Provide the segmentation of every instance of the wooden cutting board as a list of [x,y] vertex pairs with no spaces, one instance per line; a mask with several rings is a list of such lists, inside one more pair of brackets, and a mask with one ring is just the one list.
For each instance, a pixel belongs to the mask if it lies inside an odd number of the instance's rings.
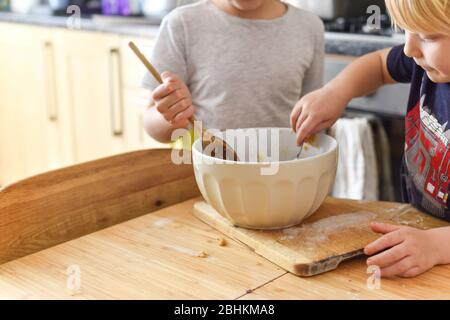
[[363,247],[381,236],[369,230],[369,221],[376,221],[408,226],[425,229],[448,226],[449,224],[418,211],[409,205],[395,203],[342,200],[333,198],[328,198],[318,211],[300,225],[282,230],[263,231],[259,230],[252,230],[236,227],[205,202],[197,202],[194,206],[194,215],[201,220],[226,235],[245,244],[257,253],[288,271],[299,276],[312,276],[336,269],[340,263],[346,260],[363,254]]

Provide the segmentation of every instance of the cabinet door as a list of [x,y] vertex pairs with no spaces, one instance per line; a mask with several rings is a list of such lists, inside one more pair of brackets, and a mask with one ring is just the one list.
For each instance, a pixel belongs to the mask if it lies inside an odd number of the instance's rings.
[[127,148],[128,151],[150,148],[169,148],[169,145],[159,143],[153,139],[145,132],[144,125],[144,113],[149,104],[150,92],[145,89],[137,89],[125,88],[124,93],[125,119]]
[[74,156],[77,162],[82,162],[121,153],[126,150],[126,144],[124,136],[124,118],[122,80],[122,73],[120,60],[119,37],[115,35],[101,33],[60,30],[57,36],[58,52],[62,66],[60,78],[63,83],[62,94],[64,98],[64,103],[71,111],[71,116],[74,146]]
[[22,178],[59,167],[63,163],[61,124],[58,120],[59,112],[55,76],[54,49],[50,30],[45,28],[10,24],[0,24],[0,60],[2,64],[0,71],[0,185],[4,185]]

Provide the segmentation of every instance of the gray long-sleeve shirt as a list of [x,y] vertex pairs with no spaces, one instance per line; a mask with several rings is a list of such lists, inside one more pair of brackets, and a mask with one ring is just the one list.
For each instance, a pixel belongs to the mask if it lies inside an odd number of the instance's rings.
[[[226,129],[262,127],[290,127],[289,117],[292,109],[302,96],[322,86],[324,62],[324,29],[322,21],[313,14],[288,5],[288,9],[284,16],[271,20],[262,20],[246,19],[230,15],[208,0],[203,0],[197,3],[179,8],[173,11],[164,19],[150,60],[160,72],[167,71],[175,73],[186,83],[192,95],[194,105],[197,109],[197,117],[207,128]],[[143,86],[152,90],[158,85],[148,72],[143,79]]]

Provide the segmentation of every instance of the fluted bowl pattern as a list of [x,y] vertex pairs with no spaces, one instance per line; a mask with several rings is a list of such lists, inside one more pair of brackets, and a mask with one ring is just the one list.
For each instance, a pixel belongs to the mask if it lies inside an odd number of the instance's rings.
[[[338,147],[335,139],[324,134],[317,134],[315,142],[311,145],[303,148],[301,159],[295,159],[298,149],[295,143],[295,135],[289,128],[260,128],[256,129],[246,129],[228,130],[219,134],[226,141],[235,148],[240,159],[246,161],[238,162],[230,161],[213,158],[203,153],[200,138],[194,142],[192,154],[195,177],[201,193],[206,201],[220,214],[237,226],[254,229],[279,229],[299,224],[305,219],[313,214],[322,204],[332,188],[336,176],[338,153]],[[253,148],[239,148],[235,138],[249,133],[257,135],[257,156]],[[261,154],[261,146],[264,142],[268,151]],[[264,135],[272,137],[269,143],[265,143]],[[251,156],[256,157],[256,161],[251,161]],[[274,158],[273,154],[278,154],[278,158]],[[276,169],[269,170],[270,165]]]

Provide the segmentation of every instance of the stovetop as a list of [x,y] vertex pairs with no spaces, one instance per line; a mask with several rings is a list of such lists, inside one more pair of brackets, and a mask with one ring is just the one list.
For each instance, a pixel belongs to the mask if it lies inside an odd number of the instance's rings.
[[363,16],[355,18],[338,18],[334,20],[324,21],[326,32],[325,36],[326,40],[326,53],[356,56],[360,56],[378,50],[395,46],[404,43],[404,36],[403,32],[394,30],[391,24],[391,21],[388,15],[382,14],[377,26],[373,27],[368,23],[367,16]]
[[394,33],[393,29],[391,26],[391,20],[387,15],[383,14],[379,21],[379,25],[375,26],[370,25],[367,20],[367,16],[363,16],[355,18],[342,18],[342,17],[332,20],[324,21],[326,31],[329,32],[343,33],[358,34],[366,35],[385,36],[392,36]]

